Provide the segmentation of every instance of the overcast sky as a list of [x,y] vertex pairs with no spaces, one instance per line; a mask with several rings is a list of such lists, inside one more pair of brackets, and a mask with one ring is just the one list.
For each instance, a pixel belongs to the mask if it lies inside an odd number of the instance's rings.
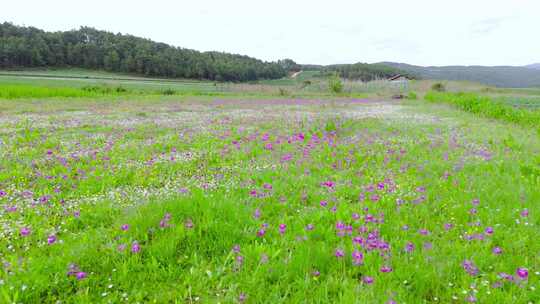
[[243,54],[266,60],[290,58],[300,63],[326,64],[341,63],[392,61],[423,65],[524,65],[540,61],[540,0],[373,0],[330,0],[326,1],[304,0],[155,0],[151,1],[129,0],[3,0],[0,6],[0,21],[9,21],[19,25],[33,26],[52,31],[73,29],[84,25],[114,32],[127,33],[178,46],[204,51],[215,50]]

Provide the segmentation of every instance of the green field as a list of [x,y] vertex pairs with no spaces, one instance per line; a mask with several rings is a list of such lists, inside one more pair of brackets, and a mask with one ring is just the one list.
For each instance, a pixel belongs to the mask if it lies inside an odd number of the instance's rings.
[[[326,80],[309,73],[295,78],[248,84],[133,79],[120,81],[115,75],[79,71],[41,71],[43,78],[12,74],[0,77],[0,259],[4,268],[0,275],[0,303],[497,303],[540,303],[540,286],[540,133],[535,105],[540,97],[533,92],[493,89],[473,84],[444,83],[449,92],[430,92],[431,81],[412,82],[404,95],[417,98],[391,99],[396,91],[377,85],[350,83],[351,92],[329,93]],[[306,80],[313,81],[309,87],[301,87]]]

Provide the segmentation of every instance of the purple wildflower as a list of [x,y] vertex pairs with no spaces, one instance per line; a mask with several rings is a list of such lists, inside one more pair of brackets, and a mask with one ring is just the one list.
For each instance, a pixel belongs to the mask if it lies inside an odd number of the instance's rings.
[[364,240],[361,236],[357,236],[353,238],[353,243],[360,245],[363,245],[364,244]]
[[419,234],[424,235],[429,235],[429,231],[426,229],[420,229],[419,232]]
[[370,196],[370,200],[373,202],[378,202],[380,200],[380,196],[377,194],[373,194]]
[[499,278],[504,279],[511,282],[514,281],[514,277],[513,276],[503,272],[498,274]]
[[520,279],[525,280],[528,278],[528,269],[521,267],[517,269],[516,272],[517,275]]
[[344,257],[344,250],[340,249],[336,249],[335,251],[335,255],[337,258],[341,258]]
[[235,259],[236,261],[237,266],[241,266],[242,265],[244,261],[244,257],[241,255],[237,255]]
[[261,212],[259,208],[255,209],[255,210],[253,214],[253,216],[255,219],[259,219],[261,216]]
[[7,206],[6,205],[5,210],[8,212],[12,213],[17,211],[17,206],[13,205],[14,206]]
[[410,252],[414,251],[415,247],[413,243],[412,242],[408,242],[405,247],[405,251],[408,253],[412,253]]
[[55,234],[50,234],[52,235],[49,235],[47,239],[47,243],[50,245],[54,244],[56,242],[57,238]]
[[393,271],[393,269],[389,266],[384,265],[380,268],[380,272],[384,273],[388,273]]
[[87,277],[87,273],[85,272],[80,271],[76,273],[76,276],[77,280],[82,280],[86,278]]
[[469,275],[474,276],[478,275],[479,271],[478,269],[471,260],[465,260],[462,265],[464,269]]
[[27,227],[22,227],[20,230],[20,232],[21,236],[25,237],[29,235],[31,232],[31,230]]
[[502,254],[503,252],[502,248],[498,247],[494,247],[492,251],[493,254],[498,255]]
[[128,224],[124,224],[121,226],[121,230],[123,231],[127,231],[129,229],[129,225]]
[[363,264],[364,257],[362,253],[359,251],[355,251],[352,253],[353,263],[355,265],[359,265]]
[[286,154],[282,156],[281,160],[282,162],[286,162],[292,160],[292,154]]
[[373,277],[367,276],[366,275],[363,279],[363,283],[367,285],[369,285],[373,284],[374,280]]
[[332,181],[326,181],[320,184],[323,186],[329,188],[333,188],[335,187],[335,183]]
[[79,269],[77,265],[73,263],[71,263],[70,265],[69,263],[67,275],[70,276],[76,275],[77,272],[79,272]]
[[286,230],[286,226],[287,228],[286,224],[280,224],[279,227],[279,232],[280,234],[284,234]]
[[140,249],[140,245],[136,241],[132,243],[131,250],[132,253],[139,253],[141,248]]

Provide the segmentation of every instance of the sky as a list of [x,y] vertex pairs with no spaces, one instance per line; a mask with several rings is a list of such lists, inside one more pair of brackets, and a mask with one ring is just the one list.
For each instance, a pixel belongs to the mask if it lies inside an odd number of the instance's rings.
[[145,0],[85,0],[3,0],[0,9],[0,22],[8,21],[18,25],[32,26],[51,31],[67,30],[87,26],[116,33],[126,33],[181,47],[205,51],[221,51],[246,55],[269,61],[288,58],[303,64],[327,64],[392,61],[421,65],[523,65],[540,62],[540,0],[373,0],[333,0],[327,1],[305,0]]

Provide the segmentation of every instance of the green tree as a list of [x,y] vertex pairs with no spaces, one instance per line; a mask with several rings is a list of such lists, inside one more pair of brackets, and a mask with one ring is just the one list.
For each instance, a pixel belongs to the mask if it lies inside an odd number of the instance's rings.
[[343,88],[343,84],[340,77],[338,73],[334,73],[328,80],[329,86],[330,91],[337,94],[342,92]]

